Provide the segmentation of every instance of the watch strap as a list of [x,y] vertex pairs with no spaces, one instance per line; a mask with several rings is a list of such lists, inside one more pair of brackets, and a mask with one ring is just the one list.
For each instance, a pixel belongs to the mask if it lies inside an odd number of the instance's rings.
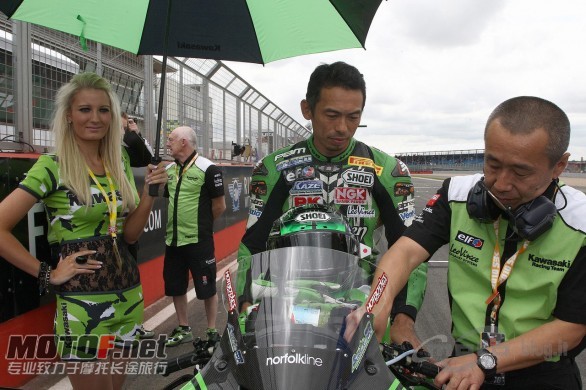
[[[485,379],[491,379],[496,375],[497,365],[497,357],[488,350],[483,348],[477,351],[476,350],[477,359],[477,363],[478,367],[482,370],[485,376]],[[491,356],[494,361],[494,367],[490,368],[486,367],[482,364],[482,357],[484,356],[487,355]]]

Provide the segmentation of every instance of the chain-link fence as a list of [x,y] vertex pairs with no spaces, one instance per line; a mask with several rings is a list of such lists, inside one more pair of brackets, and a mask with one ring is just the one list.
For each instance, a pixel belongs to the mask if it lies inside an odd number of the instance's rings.
[[[140,56],[107,46],[88,41],[88,51],[83,50],[77,37],[27,23],[8,20],[0,13],[0,150],[26,150],[49,151],[54,142],[49,130],[56,90],[76,73],[90,71],[100,74],[110,81],[120,99],[122,108],[131,117],[136,119],[144,137],[154,144],[162,60],[159,56]],[[310,131],[291,117],[220,61],[171,57],[167,62],[161,131],[161,154],[165,154],[164,145],[169,131],[182,124],[195,128],[198,139],[198,149],[201,154],[215,160],[231,160],[232,144],[248,145],[251,162],[281,147],[309,137]],[[240,161],[246,157],[237,157]]]

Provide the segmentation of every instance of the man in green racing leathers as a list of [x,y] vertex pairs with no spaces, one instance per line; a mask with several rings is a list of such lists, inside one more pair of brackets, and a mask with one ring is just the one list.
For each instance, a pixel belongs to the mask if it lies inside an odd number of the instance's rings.
[[[239,266],[237,289],[241,311],[245,310],[252,302],[250,291],[250,256],[265,250],[268,236],[274,221],[290,208],[306,204],[321,203],[331,205],[345,216],[352,226],[352,231],[360,242],[360,256],[373,262],[377,255],[375,233],[379,227],[383,227],[387,245],[393,244],[411,222],[414,216],[414,190],[408,168],[400,161],[353,138],[360,121],[364,107],[366,92],[364,79],[356,68],[341,62],[318,66],[310,77],[306,98],[300,103],[303,116],[312,122],[313,135],[308,139],[277,151],[265,157],[254,168],[250,186],[250,213],[246,230],[238,252]],[[414,332],[414,321],[425,291],[427,266],[423,264],[421,268],[413,272],[409,283],[395,302],[393,314],[394,320],[392,333],[394,341],[401,342],[407,340],[417,347],[419,343]]]

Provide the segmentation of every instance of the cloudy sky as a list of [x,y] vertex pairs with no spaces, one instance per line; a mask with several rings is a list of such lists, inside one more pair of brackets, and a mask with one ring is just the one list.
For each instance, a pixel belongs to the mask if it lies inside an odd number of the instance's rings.
[[366,41],[366,50],[352,49],[282,60],[264,65],[225,62],[228,66],[301,123],[306,123],[299,110],[299,101],[304,97],[309,76],[317,65],[342,60],[356,66],[364,75],[367,86],[367,100],[362,123],[368,127],[358,129],[356,137],[389,153],[483,148],[482,137],[485,121],[494,107],[511,96],[534,95],[553,101],[567,113],[572,124],[570,147],[571,159],[586,158],[586,4],[583,0],[440,0],[383,0],[375,17]]

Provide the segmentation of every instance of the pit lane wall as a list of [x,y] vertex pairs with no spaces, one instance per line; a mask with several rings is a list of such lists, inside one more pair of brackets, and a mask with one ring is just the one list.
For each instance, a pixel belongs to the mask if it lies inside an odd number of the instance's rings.
[[[0,257],[0,387],[16,387],[21,386],[38,374],[35,370],[28,372],[24,369],[26,362],[41,360],[17,360],[7,355],[9,335],[49,335],[53,333],[53,319],[55,311],[55,298],[52,292],[46,296],[39,297],[37,279],[19,270]],[[215,256],[220,260],[236,250],[245,229],[249,206],[248,194],[252,165],[219,164],[223,172],[226,203],[226,211],[214,224]],[[156,200],[143,234],[139,241],[139,265],[146,307],[165,295],[162,274],[164,250],[165,246],[164,241],[167,217],[167,199],[159,196]],[[46,236],[47,230],[47,223],[42,204],[37,203],[24,219],[18,223],[13,232],[22,244],[38,259],[51,263],[49,248]],[[16,188],[27,172],[38,158],[39,154],[9,153],[0,153],[0,201]],[[139,189],[143,187],[145,168],[134,169],[136,185]],[[49,361],[55,360],[49,357]]]

